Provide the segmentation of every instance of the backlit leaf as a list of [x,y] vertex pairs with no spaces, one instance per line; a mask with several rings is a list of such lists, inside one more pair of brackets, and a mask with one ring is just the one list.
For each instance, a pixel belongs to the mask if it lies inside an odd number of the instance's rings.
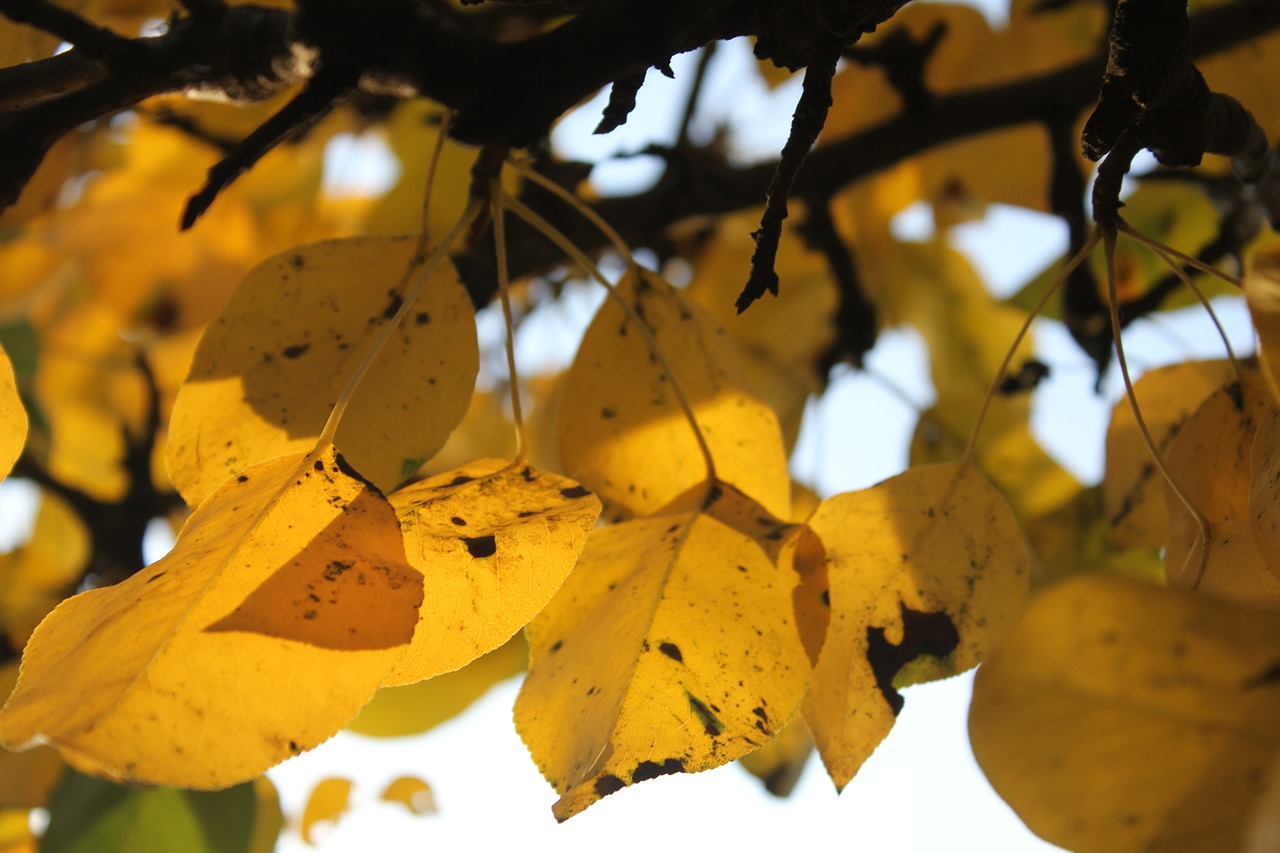
[[760,780],[767,792],[779,798],[789,797],[799,780],[814,750],[813,740],[801,716],[795,716],[774,740],[741,758],[739,762],[744,769]]
[[481,460],[406,487],[390,496],[404,533],[408,561],[424,575],[426,590],[419,625],[411,646],[383,685],[409,684],[455,670],[505,643],[545,607],[571,571],[599,514],[600,504],[594,495],[573,481],[520,464],[517,468],[502,460]]
[[[1280,577],[1273,573],[1259,548],[1248,519],[1232,519],[1212,526],[1200,578],[1195,590],[1203,594],[1211,595],[1242,606],[1280,608]],[[1170,576],[1170,586],[1186,582]]]
[[251,840],[260,808],[254,782],[246,782],[222,791],[192,791],[167,788],[126,786],[68,770],[49,804],[49,823],[40,848],[51,853],[98,853],[102,851],[181,851],[193,853],[252,853]]
[[531,666],[514,708],[517,727],[540,769],[562,796],[552,809],[562,821],[623,787],[664,774],[701,771],[732,761],[772,739],[797,708],[811,666],[791,605],[798,578],[788,568],[775,565],[751,539],[707,515],[694,513],[633,520],[594,531],[577,567],[550,605],[530,624]]
[[348,778],[328,777],[317,783],[306,803],[301,823],[301,834],[304,841],[309,844],[317,843],[313,836],[317,824],[335,821],[348,810],[353,783]]
[[1260,553],[1272,572],[1280,579],[1280,410],[1273,404],[1262,417],[1255,434],[1250,457],[1250,486],[1248,510],[1252,533]]
[[1244,292],[1251,317],[1259,339],[1259,357],[1273,394],[1280,400],[1280,251],[1273,251],[1255,256],[1244,281]]
[[50,741],[77,767],[127,779],[195,788],[223,787],[253,777],[271,765],[326,740],[356,714],[407,647],[415,629],[422,596],[422,576],[405,561],[399,529],[390,505],[330,448],[322,454],[295,455],[266,462],[227,482],[192,514],[169,555],[116,586],[93,590],[64,601],[38,628],[27,645],[19,684],[0,714],[3,741],[13,748]]
[[381,688],[348,726],[349,731],[373,737],[398,737],[424,732],[458,715],[497,684],[527,670],[528,645],[522,633],[517,633],[510,641],[459,669],[424,681],[398,686]]
[[[645,338],[613,299],[606,300],[585,334],[563,390],[560,430],[561,456],[567,472],[599,495],[612,515],[614,505],[625,514],[654,514],[688,491],[706,482],[706,467],[694,433],[673,392],[671,379],[653,356]],[[779,426],[775,414],[752,393],[735,348],[725,331],[705,310],[653,273],[632,270],[617,287],[652,330],[691,405],[715,462],[717,477],[752,496],[777,517],[789,518],[789,479]]]
[[[1106,465],[1103,482],[1107,514],[1116,543],[1122,547],[1161,547],[1168,536],[1167,511],[1164,502],[1164,482],[1139,431],[1130,401],[1122,397],[1113,408],[1106,439]],[[1134,393],[1146,425],[1157,448],[1164,455],[1186,420],[1205,399],[1233,376],[1231,362],[1225,360],[1191,361],[1159,368],[1143,375],[1134,385]]]
[[68,595],[80,579],[88,561],[91,547],[88,533],[81,518],[60,498],[48,492],[42,494],[30,540],[15,551],[0,556],[0,625],[13,649],[23,648],[30,634],[49,611]]
[[[409,239],[355,238],[303,246],[273,257],[250,272],[202,339],[190,374],[174,404],[167,457],[173,482],[191,505],[198,502],[227,477],[270,457],[302,451],[314,444],[345,382],[402,302],[398,289],[415,244]],[[380,487],[388,490],[411,476],[442,444],[468,408],[478,363],[474,319],[470,301],[447,261],[437,271],[402,326],[392,337],[355,394],[335,438],[355,467]]]
[[13,368],[5,351],[0,347],[0,480],[9,473],[21,453],[26,437],[28,422],[26,412],[19,397]]
[[[1171,477],[1208,522],[1213,538],[1215,526],[1233,520],[1249,519],[1251,450],[1256,430],[1272,402],[1263,377],[1255,370],[1245,370],[1240,379],[1229,382],[1210,395],[1185,421],[1169,448],[1166,463]],[[1166,572],[1171,579],[1181,576],[1189,557],[1194,563],[1197,550],[1206,544],[1199,540],[1200,532],[1192,516],[1166,484],[1169,535],[1165,551]],[[1188,567],[1189,577],[1196,573]]]
[[808,524],[826,547],[830,588],[831,624],[804,703],[804,715],[831,778],[842,790],[892,727],[904,701],[895,688],[954,675],[978,664],[1001,640],[1018,613],[1029,584],[1029,557],[1016,521],[1002,496],[973,467],[948,464],[915,468],[866,490],[838,495],[823,502]]
[[[65,765],[55,750],[45,746],[39,746],[19,753],[0,749],[0,809],[28,809],[46,806],[49,794],[53,791],[65,769]],[[0,667],[0,695],[8,696],[19,677],[19,664],[17,660],[11,660]]]
[[438,811],[430,784],[421,779],[410,775],[394,779],[384,790],[380,798],[385,801],[400,803],[416,815],[432,814]]
[[1273,613],[1242,608],[1184,591],[1164,589],[1117,577],[1094,574],[1071,579],[1047,590],[1033,602],[1007,639],[977,672],[969,723],[973,751],[990,782],[1034,832],[1049,841],[1073,850],[1215,852],[1239,849],[1246,818],[1280,749],[1280,624]]

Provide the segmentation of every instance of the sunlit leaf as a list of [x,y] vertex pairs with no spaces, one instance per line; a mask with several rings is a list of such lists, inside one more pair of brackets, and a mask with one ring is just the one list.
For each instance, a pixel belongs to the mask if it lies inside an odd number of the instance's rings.
[[5,351],[0,347],[0,480],[9,473],[21,453],[26,437],[28,422],[26,412],[19,397],[13,367]]
[[77,767],[127,779],[195,788],[218,788],[241,781],[328,738],[356,714],[404,651],[413,635],[423,594],[421,575],[406,562],[393,508],[330,448],[325,453],[284,457],[257,466],[225,484],[189,518],[171,554],[118,585],[83,593],[63,603],[39,626],[25,649],[21,679],[0,715],[3,740],[13,748],[50,741]]
[[517,633],[511,640],[460,669],[424,681],[398,686],[381,688],[348,726],[349,731],[373,737],[399,737],[424,732],[460,714],[497,684],[527,670],[528,645],[522,633]]
[[1239,849],[1246,818],[1280,749],[1280,624],[1273,613],[1242,608],[1199,595],[1094,573],[1052,587],[1035,600],[1004,643],[977,672],[969,723],[973,751],[990,782],[1034,832],[1057,845],[1076,850],[1208,852]]
[[[1116,543],[1122,547],[1163,547],[1168,535],[1167,512],[1164,502],[1164,483],[1138,427],[1130,402],[1123,397],[1114,405],[1106,439],[1106,466],[1102,484],[1106,500],[1106,511]],[[1231,362],[1224,360],[1190,361],[1159,368],[1143,375],[1134,385],[1134,392],[1145,423],[1158,450],[1164,455],[1186,420],[1208,396],[1234,376]]]
[[[1211,595],[1239,605],[1253,607],[1267,607],[1280,610],[1280,580],[1260,550],[1251,525],[1248,519],[1233,519],[1211,526],[1209,542],[1205,548],[1204,561],[1196,590],[1202,594]],[[1184,585],[1188,582],[1170,576],[1170,585]]]
[[384,790],[380,798],[385,801],[402,804],[414,815],[433,814],[438,811],[430,784],[421,779],[411,776],[403,776],[392,781]]
[[[399,287],[414,247],[410,239],[357,238],[309,245],[278,255],[258,266],[244,280],[200,343],[192,370],[174,405],[167,456],[172,480],[189,503],[196,504],[224,479],[263,459],[304,450],[314,444],[344,384],[402,302]],[[402,327],[392,337],[354,396],[335,438],[354,466],[382,488],[389,489],[410,477],[442,444],[468,408],[478,362],[474,320],[470,301],[447,261],[436,272]]]
[[[1033,565],[1033,585],[1062,578],[1083,572],[1103,571],[1121,574],[1153,582],[1163,581],[1166,569],[1159,549],[1152,547],[1119,547],[1113,536],[1111,524],[1104,508],[1103,484],[1089,488],[1082,488],[1076,497],[1056,510],[1025,522],[1022,529],[1037,559]],[[1163,495],[1159,494],[1159,508],[1164,511]],[[1163,514],[1160,523],[1164,526]]]
[[530,625],[531,667],[515,705],[516,726],[541,770],[562,796],[552,810],[561,821],[625,786],[670,773],[700,771],[732,761],[772,739],[798,706],[811,664],[791,606],[798,575],[773,563],[753,540],[707,515],[694,513],[634,520],[593,532],[578,566],[554,600]]
[[353,783],[348,778],[330,777],[321,780],[317,783],[307,801],[301,821],[301,834],[304,841],[309,844],[315,844],[317,839],[312,837],[318,824],[334,822],[348,810]]
[[829,571],[831,624],[804,703],[804,715],[831,778],[841,790],[892,727],[904,701],[895,688],[954,675],[977,665],[1000,640],[1019,611],[1029,583],[1029,557],[1016,521],[1002,496],[973,467],[950,464],[915,468],[869,489],[838,495],[823,502],[808,524],[825,545]]
[[419,625],[412,644],[383,685],[409,684],[455,670],[505,643],[546,606],[571,571],[599,514],[600,504],[594,495],[573,481],[523,465],[515,466],[500,460],[480,460],[394,492],[390,500],[401,522],[409,562],[423,574],[428,595],[424,597]]
[[[19,753],[0,749],[0,809],[28,809],[46,806],[49,795],[54,789],[65,769],[65,765],[55,750],[45,746],[39,746]],[[0,666],[0,695],[8,696],[18,678],[19,665],[17,659]]]
[[170,788],[124,786],[69,770],[49,801],[49,824],[39,849],[56,853],[95,853],[120,850],[156,851],[177,850],[194,853],[252,853],[251,841],[259,805],[254,783],[246,782],[222,791],[193,791]]
[[[584,336],[564,388],[560,421],[561,455],[568,473],[600,495],[610,513],[615,505],[626,513],[652,514],[707,480],[706,466],[693,429],[679,405],[670,379],[634,323],[611,298],[603,304]],[[752,392],[734,346],[723,329],[699,305],[652,273],[632,270],[617,287],[653,332],[696,416],[715,462],[717,478],[751,495],[775,516],[789,518],[789,478],[777,418]]]

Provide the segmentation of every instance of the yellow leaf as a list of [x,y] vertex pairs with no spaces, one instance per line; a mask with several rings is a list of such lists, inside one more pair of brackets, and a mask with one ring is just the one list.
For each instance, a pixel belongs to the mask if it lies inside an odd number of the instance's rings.
[[428,593],[423,600],[419,625],[411,646],[385,681],[384,686],[409,684],[453,671],[505,643],[546,606],[572,569],[600,512],[599,500],[576,482],[523,465],[515,467],[501,460],[477,460],[465,466],[406,487],[389,498],[401,523],[409,562],[423,574]]
[[[19,752],[0,750],[0,809],[28,809],[46,806],[50,795],[61,778],[65,765],[55,750],[45,746],[38,746],[30,750]],[[0,695],[8,696],[16,683],[19,673],[19,664],[15,659],[0,666]]]
[[742,757],[739,762],[744,769],[760,780],[768,792],[777,797],[789,797],[801,776],[814,748],[813,740],[802,717],[796,715],[774,739],[757,750]]
[[[1123,397],[1114,406],[1106,438],[1106,464],[1103,481],[1107,515],[1115,542],[1121,547],[1159,547],[1164,545],[1168,536],[1167,513],[1163,497],[1164,483],[1140,432],[1129,400]],[[1144,374],[1134,385],[1134,393],[1146,424],[1157,449],[1164,455],[1186,420],[1205,399],[1234,376],[1231,362],[1224,360],[1191,361],[1160,368]]]
[[[256,462],[309,448],[316,440],[343,385],[401,303],[398,288],[415,244],[409,239],[355,238],[303,246],[273,257],[250,272],[200,342],[191,371],[174,404],[167,457],[172,480],[189,504],[198,503],[224,480]],[[354,466],[381,488],[390,489],[411,476],[442,444],[467,409],[478,364],[473,308],[449,263],[443,263],[352,399],[335,439]]]
[[915,468],[866,490],[838,495],[823,502],[808,524],[826,547],[830,587],[831,624],[804,702],[804,716],[833,782],[842,790],[892,727],[904,701],[895,688],[954,675],[978,664],[1001,640],[1021,608],[1028,587],[1029,559],[1017,522],[1002,496],[973,467],[950,464]]
[[1051,587],[1033,602],[1007,639],[977,672],[968,726],[975,755],[992,785],[1034,832],[1052,843],[1075,850],[1186,852],[1238,850],[1247,815],[1280,748],[1280,624],[1272,612],[1250,610],[1183,591],[1164,589],[1117,577],[1091,573]]
[[26,810],[2,810],[0,814],[0,853],[37,853],[37,839],[32,835],[30,827],[30,816]]
[[1255,434],[1250,457],[1250,486],[1248,510],[1252,533],[1260,553],[1270,570],[1280,579],[1280,410],[1272,404],[1263,416]]
[[1280,399],[1280,249],[1255,256],[1244,279],[1244,289],[1246,300],[1259,341],[1259,354],[1263,371],[1273,395]]
[[305,807],[301,823],[301,834],[305,843],[314,845],[316,841],[312,836],[317,824],[335,821],[348,810],[350,794],[353,787],[351,780],[344,778],[330,777],[321,780],[312,791]]
[[393,780],[382,793],[380,798],[385,801],[400,803],[416,815],[433,814],[438,811],[432,790],[429,784],[423,780],[413,776],[404,776]]
[[578,565],[557,596],[528,627],[531,649],[530,671],[514,706],[517,728],[544,775],[562,796],[552,809],[558,820],[566,819],[625,786],[670,773],[702,771],[731,761],[772,739],[798,706],[811,665],[792,610],[797,577],[788,567],[775,565],[751,539],[709,516],[695,513],[633,520],[594,531]]
[[[1104,509],[1103,485],[1082,489],[1075,498],[1056,510],[1024,522],[1023,530],[1037,560],[1033,566],[1033,584],[1037,585],[1083,572],[1104,571],[1122,574],[1152,582],[1161,582],[1165,576],[1164,563],[1158,549],[1153,547],[1118,548]],[[1163,496],[1159,504],[1163,511]]]
[[13,367],[5,351],[0,347],[0,479],[8,475],[20,455],[26,439],[28,423],[26,412],[19,397]]
[[0,556],[0,624],[12,648],[19,649],[24,646],[30,634],[47,613],[63,600],[79,580],[89,559],[91,545],[88,532],[80,518],[62,499],[46,491],[42,496],[30,540],[14,552]]
[[[1166,455],[1166,465],[1173,480],[1209,523],[1212,537],[1217,525],[1236,519],[1248,520],[1250,496],[1250,456],[1256,430],[1272,401],[1264,380],[1256,370],[1246,369],[1239,378],[1213,392],[1184,422]],[[1179,578],[1189,558],[1195,562],[1197,549],[1204,547],[1196,521],[1166,484],[1169,535],[1165,550],[1166,574],[1171,579]]]
[[[585,334],[563,390],[560,430],[561,457],[568,473],[599,494],[611,514],[651,515],[707,481],[706,467],[695,434],[679,404],[665,370],[653,356],[645,337],[611,298],[604,303]],[[776,415],[751,392],[736,350],[723,329],[701,307],[653,273],[630,271],[617,288],[652,330],[691,405],[715,462],[717,478],[750,495],[778,518],[789,518],[789,474]]]
[[[1233,519],[1212,525],[1200,578],[1196,590],[1202,594],[1211,595],[1241,606],[1280,608],[1280,578],[1274,574],[1259,548],[1249,519]],[[1178,585],[1178,579],[1170,577],[1169,585]]]
[[461,713],[498,683],[521,673],[527,669],[528,645],[523,633],[517,633],[511,640],[460,669],[408,685],[381,688],[348,726],[348,730],[371,737],[398,737],[424,732]]
[[271,765],[322,742],[348,722],[372,694],[411,640],[423,594],[421,575],[405,562],[400,532],[390,505],[331,449],[268,461],[227,482],[191,515],[171,554],[116,586],[89,591],[67,600],[45,619],[26,646],[19,684],[0,714],[0,738],[12,748],[50,741],[78,769],[144,782],[202,789],[224,787],[256,776]]

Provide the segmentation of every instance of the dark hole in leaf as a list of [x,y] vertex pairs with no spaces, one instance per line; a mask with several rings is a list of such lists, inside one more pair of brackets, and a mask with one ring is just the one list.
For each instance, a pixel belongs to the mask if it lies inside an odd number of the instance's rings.
[[489,557],[496,553],[496,539],[494,535],[473,538],[469,537],[461,537],[468,551],[473,558],[482,558]]
[[883,628],[867,627],[867,659],[875,675],[877,686],[895,714],[899,714],[905,702],[893,686],[893,681],[899,671],[908,663],[923,655],[944,657],[956,649],[959,643],[959,636],[953,622],[945,612],[926,613],[913,610],[900,604],[903,626],[903,641],[897,645],[887,642]]
[[632,784],[637,783],[662,776],[685,772],[682,760],[675,758],[665,759],[661,764],[653,761],[646,761],[639,763],[632,774]]
[[684,663],[681,651],[675,644],[668,642],[664,642],[660,644],[659,649],[665,655],[680,663]]
[[580,485],[560,490],[560,494],[564,497],[570,499],[574,499],[584,497],[592,494],[589,490]]

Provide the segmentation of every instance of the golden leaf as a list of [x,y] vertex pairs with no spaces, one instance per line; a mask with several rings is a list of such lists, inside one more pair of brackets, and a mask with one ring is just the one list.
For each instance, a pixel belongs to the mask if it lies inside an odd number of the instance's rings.
[[1263,371],[1273,394],[1280,400],[1280,249],[1255,256],[1244,279],[1244,292],[1251,317],[1259,338],[1259,355]]
[[453,671],[505,643],[547,605],[572,569],[600,512],[599,500],[576,482],[523,465],[515,467],[501,460],[479,460],[399,490],[390,499],[400,521],[409,562],[423,574],[428,593],[423,600],[419,626],[409,649],[383,684],[389,686],[409,684]]
[[1280,578],[1280,410],[1273,404],[1267,410],[1258,424],[1250,454],[1250,484],[1248,510],[1252,534],[1265,564]]
[[1184,591],[1164,589],[1112,576],[1091,573],[1053,586],[1035,599],[1005,642],[977,672],[968,726],[975,755],[992,785],[1036,834],[1068,849],[1191,853],[1239,849],[1246,816],[1280,750],[1280,624],[1272,612],[1250,610]]
[[[1245,370],[1239,380],[1233,380],[1213,393],[1186,419],[1169,448],[1166,464],[1170,475],[1188,499],[1205,517],[1213,537],[1216,526],[1232,520],[1249,518],[1251,450],[1257,428],[1271,403],[1271,396],[1261,375],[1255,370]],[[1197,560],[1197,551],[1205,546],[1194,518],[1166,484],[1169,534],[1165,550],[1166,573],[1171,580],[1182,576],[1184,565]],[[1194,577],[1196,572],[1190,571],[1186,578]]]
[[424,732],[460,714],[497,684],[527,670],[528,644],[522,632],[518,633],[506,643],[458,670],[407,685],[380,688],[348,726],[349,731],[372,737],[398,737]]
[[354,785],[350,779],[337,777],[329,777],[319,781],[312,791],[305,806],[300,828],[303,840],[308,844],[316,844],[312,836],[317,824],[325,822],[334,822],[348,810],[350,794]]
[[978,664],[1000,641],[1020,609],[1028,587],[1029,557],[1017,523],[1002,496],[971,466],[948,464],[915,468],[866,490],[838,495],[823,502],[808,524],[826,548],[830,587],[831,624],[803,705],[805,719],[834,784],[842,790],[892,727],[903,701],[895,688],[954,675]]
[[30,539],[17,550],[0,556],[0,625],[13,649],[21,649],[36,626],[78,583],[89,559],[91,545],[89,535],[79,515],[60,498],[49,492],[43,492]]
[[791,608],[798,575],[773,563],[751,539],[707,515],[694,513],[633,520],[593,532],[578,566],[549,606],[530,624],[531,668],[515,704],[516,726],[538,765],[562,797],[552,810],[563,821],[623,787],[669,773],[701,771],[732,761],[772,739],[798,706],[811,664]]
[[[683,494],[707,483],[708,472],[693,429],[677,401],[670,378],[652,353],[646,339],[613,299],[605,301],[585,334],[563,390],[560,430],[561,456],[567,472],[599,495],[610,513],[645,515],[658,512]],[[777,416],[751,392],[733,343],[705,310],[653,273],[633,270],[618,284],[618,290],[651,329],[690,404],[715,462],[717,478],[751,495],[776,517],[789,518],[789,478]]]
[[0,347],[0,479],[8,475],[21,453],[25,443],[28,425],[27,415],[18,394],[16,380],[12,365],[5,350]]
[[[200,343],[191,371],[174,404],[167,457],[172,480],[189,504],[198,503],[224,479],[263,459],[307,449],[314,444],[345,382],[402,302],[398,288],[415,244],[409,239],[355,238],[308,245],[273,257],[250,272]],[[442,444],[468,408],[478,364],[473,308],[450,265],[445,261],[357,390],[335,438],[356,468],[381,488],[389,489],[410,477]]]
[[431,786],[422,779],[411,776],[403,776],[395,779],[385,788],[380,798],[385,801],[400,803],[415,815],[432,814],[438,812]]
[[[1139,430],[1130,401],[1122,398],[1114,406],[1106,438],[1106,463],[1103,481],[1107,516],[1113,528],[1112,536],[1120,547],[1162,547],[1168,537],[1167,512],[1163,497],[1164,483]],[[1191,361],[1159,368],[1143,375],[1134,385],[1134,393],[1151,436],[1158,450],[1164,455],[1186,420],[1208,396],[1233,377],[1233,369],[1228,359],[1209,361]]]
[[411,640],[423,594],[421,575],[405,561],[398,527],[391,506],[330,448],[325,452],[279,458],[254,467],[222,486],[191,515],[171,554],[116,586],[88,591],[63,602],[37,629],[26,647],[19,684],[0,713],[0,739],[13,748],[49,741],[79,769],[132,780],[194,788],[219,788],[251,778],[275,763],[322,742],[348,722],[372,694]]

